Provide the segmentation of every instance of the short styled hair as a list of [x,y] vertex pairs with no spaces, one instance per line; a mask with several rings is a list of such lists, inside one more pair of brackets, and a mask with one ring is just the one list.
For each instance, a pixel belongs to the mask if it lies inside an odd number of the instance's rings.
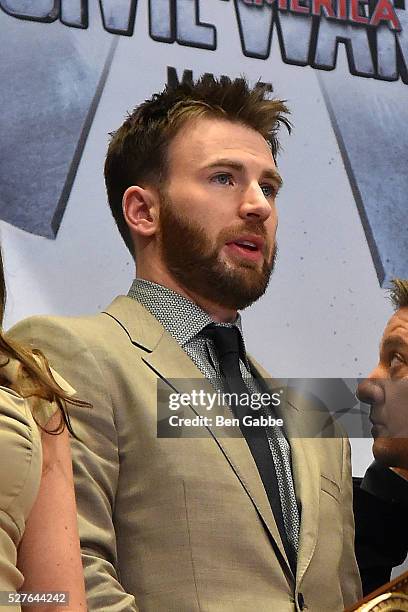
[[391,281],[392,286],[389,293],[390,298],[396,311],[401,308],[408,307],[408,280],[404,279],[396,278]]
[[280,124],[284,124],[290,133],[291,124],[285,115],[289,112],[283,100],[269,99],[267,87],[257,83],[252,89],[243,77],[232,80],[226,77],[219,79],[207,74],[195,82],[183,82],[175,87],[166,86],[162,92],[155,94],[132,111],[119,129],[112,133],[105,164],[105,180],[110,208],[124,242],[133,256],[133,245],[129,229],[124,218],[122,208],[122,199],[127,188],[133,185],[151,185],[161,188],[165,184],[167,169],[167,153],[169,145],[177,133],[188,120],[204,117],[212,117],[240,123],[259,132],[269,144],[273,157],[276,158],[279,148],[277,135]]

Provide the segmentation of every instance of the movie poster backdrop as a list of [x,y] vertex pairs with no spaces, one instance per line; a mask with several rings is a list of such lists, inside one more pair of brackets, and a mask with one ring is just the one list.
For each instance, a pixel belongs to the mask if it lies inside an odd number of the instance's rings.
[[[116,230],[107,203],[103,179],[103,167],[109,133],[120,125],[127,112],[167,84],[192,79],[206,73],[234,78],[244,74],[251,83],[264,82],[275,96],[287,100],[294,128],[291,137],[282,132],[283,150],[277,162],[285,184],[279,196],[278,262],[267,294],[242,316],[248,349],[276,377],[363,378],[376,364],[380,336],[392,309],[386,298],[386,285],[393,276],[408,277],[407,193],[408,109],[408,16],[404,0],[104,0],[0,0],[0,103],[0,218],[8,291],[6,327],[31,314],[85,315],[104,308],[117,294],[126,293],[134,274],[134,265]],[[353,471],[360,475],[371,461],[370,440],[353,439]]]

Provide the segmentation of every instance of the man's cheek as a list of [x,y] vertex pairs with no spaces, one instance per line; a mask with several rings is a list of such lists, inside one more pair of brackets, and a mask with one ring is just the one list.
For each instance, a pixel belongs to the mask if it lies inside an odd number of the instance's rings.
[[402,403],[400,398],[394,394],[393,398],[387,398],[384,409],[384,415],[382,421],[385,424],[388,431],[388,436],[392,438],[397,438],[408,437],[408,411],[406,406]]

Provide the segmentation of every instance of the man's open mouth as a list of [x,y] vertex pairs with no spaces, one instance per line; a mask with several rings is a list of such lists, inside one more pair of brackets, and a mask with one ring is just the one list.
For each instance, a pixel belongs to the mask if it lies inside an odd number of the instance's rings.
[[243,237],[226,243],[226,246],[229,247],[230,251],[236,255],[241,257],[247,259],[254,261],[258,261],[262,257],[264,248],[264,239],[258,236],[250,237]]
[[258,246],[252,242],[248,241],[234,241],[233,245],[234,244],[235,244],[244,249],[246,249],[250,251],[256,251],[258,250]]

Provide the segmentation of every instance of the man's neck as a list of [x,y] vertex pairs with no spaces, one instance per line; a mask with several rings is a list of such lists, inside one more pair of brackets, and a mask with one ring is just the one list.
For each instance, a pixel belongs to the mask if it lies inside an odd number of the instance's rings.
[[201,309],[209,315],[213,321],[223,323],[233,323],[237,317],[237,310],[229,309],[210,301],[195,293],[188,290],[167,274],[160,274],[157,270],[155,274],[154,274],[143,271],[136,273],[136,278],[152,282],[163,286],[179,294],[198,305]]

